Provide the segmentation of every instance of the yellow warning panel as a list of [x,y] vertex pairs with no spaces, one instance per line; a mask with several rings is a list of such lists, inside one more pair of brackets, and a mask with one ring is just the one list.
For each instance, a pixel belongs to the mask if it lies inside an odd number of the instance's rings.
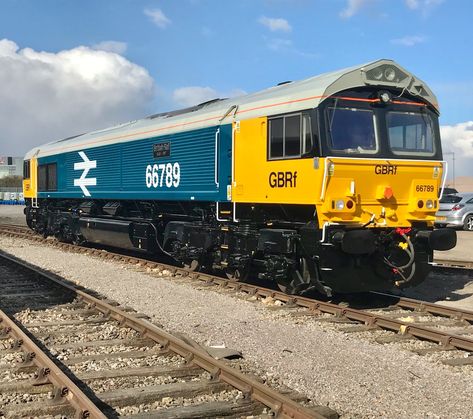
[[38,165],[37,158],[31,158],[29,161],[30,177],[23,180],[23,192],[25,198],[37,198],[37,173]]

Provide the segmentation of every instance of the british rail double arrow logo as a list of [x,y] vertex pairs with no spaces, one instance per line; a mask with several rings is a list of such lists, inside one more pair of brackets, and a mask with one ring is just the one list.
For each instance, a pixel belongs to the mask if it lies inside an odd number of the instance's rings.
[[74,179],[74,186],[79,186],[85,196],[90,197],[91,195],[86,186],[94,186],[98,183],[96,178],[87,178],[87,175],[90,169],[95,169],[97,166],[97,160],[90,160],[84,152],[80,150],[79,154],[83,161],[81,162],[74,163],[74,170],[83,170],[83,171],[79,179]]

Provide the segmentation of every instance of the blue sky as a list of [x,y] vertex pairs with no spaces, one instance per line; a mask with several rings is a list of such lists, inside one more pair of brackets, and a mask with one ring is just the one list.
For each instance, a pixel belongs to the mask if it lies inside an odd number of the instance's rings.
[[[15,43],[19,51],[26,49],[54,54],[83,47],[118,53],[134,66],[148,72],[152,85],[152,92],[140,93],[145,97],[140,106],[118,113],[116,117],[128,119],[142,116],[138,112],[151,113],[180,107],[197,100],[255,91],[286,80],[295,80],[380,58],[394,59],[429,84],[438,97],[441,108],[441,125],[455,125],[473,120],[473,59],[471,55],[473,2],[469,0],[163,0],[156,1],[121,0],[0,0],[0,38]],[[100,110],[95,110],[93,124],[101,124]],[[108,123],[111,118],[103,117],[103,124]]]
[[[157,111],[173,105],[169,98],[170,93],[181,86],[209,86],[221,93],[239,89],[249,92],[272,85],[280,81],[297,79],[379,58],[391,58],[397,61],[429,83],[437,93],[442,107],[442,123],[451,124],[468,120],[473,113],[473,58],[468,53],[473,41],[471,22],[473,7],[471,0],[417,1],[392,0],[388,1],[304,0],[174,0],[149,1],[127,0],[92,0],[70,1],[2,0],[0,7],[0,37],[12,40],[20,46],[52,52],[73,48],[79,45],[92,45],[108,40],[120,41],[128,45],[124,56],[147,69],[156,82],[158,93],[154,104]],[[290,30],[273,30],[261,23],[261,17],[286,19]],[[144,12],[160,9],[170,23],[159,28]],[[350,15],[350,3],[355,5]]]

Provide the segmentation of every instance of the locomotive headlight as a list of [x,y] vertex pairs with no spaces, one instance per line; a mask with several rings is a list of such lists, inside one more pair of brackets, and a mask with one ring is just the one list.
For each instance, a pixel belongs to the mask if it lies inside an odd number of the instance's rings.
[[425,204],[426,205],[426,209],[430,209],[429,210],[434,208],[434,204],[433,200],[427,200]]
[[344,200],[340,200],[342,199],[338,200],[337,199],[335,206],[337,210],[343,210],[345,206]]
[[379,98],[382,102],[386,104],[390,102],[391,102],[391,95],[387,92],[380,92],[379,94]]
[[378,68],[373,69],[372,73],[371,74],[372,78],[376,80],[381,80],[383,76],[383,72],[381,68],[378,67]]
[[384,77],[385,75],[386,80],[391,82],[394,81],[394,80],[396,76],[396,71],[391,67],[387,67],[384,72]]
[[382,101],[386,103],[387,101],[388,103],[390,99],[389,94],[385,93],[383,93],[382,95],[381,93],[380,99],[381,97]]
[[397,67],[393,65],[387,64],[382,64],[370,69],[363,73],[364,74],[365,82],[368,84],[378,85],[382,85],[386,83],[390,84],[394,83],[398,84],[406,81],[409,77],[408,75]]

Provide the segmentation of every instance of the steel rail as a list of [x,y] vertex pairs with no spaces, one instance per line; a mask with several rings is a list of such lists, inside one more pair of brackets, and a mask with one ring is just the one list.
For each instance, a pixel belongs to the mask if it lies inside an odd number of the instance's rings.
[[258,401],[272,410],[278,417],[303,419],[310,418],[324,418],[324,416],[299,404],[288,397],[276,391],[209,356],[204,350],[196,348],[147,321],[126,312],[106,302],[94,297],[79,289],[62,281],[51,274],[39,268],[19,260],[0,251],[0,257],[26,269],[74,293],[86,302],[105,315],[116,320],[123,326],[129,327],[140,333],[143,337],[147,337],[160,344],[165,349],[173,352],[183,357],[187,360],[209,372],[213,379],[220,380],[241,391],[253,400]]
[[432,266],[438,268],[443,268],[460,269],[469,270],[473,269],[473,261],[454,260],[444,259],[434,259]]
[[473,322],[473,311],[464,309],[460,309],[439,304],[403,297],[388,294],[380,292],[371,292],[371,294],[394,299],[393,304],[402,308],[408,309],[421,312],[425,312],[431,314],[463,320],[470,322]]
[[45,352],[41,350],[35,342],[4,312],[0,309],[0,326],[3,326],[2,336],[11,336],[16,342],[16,347],[22,348],[24,353],[23,366],[34,364],[38,367],[37,377],[35,384],[40,385],[49,382],[55,387],[55,396],[63,399],[73,407],[76,413],[76,417],[81,418],[105,419],[106,417],[91,399],[85,394],[79,388],[53,361]]
[[[56,247],[87,253],[109,259],[117,259],[140,264],[144,267],[165,269],[174,275],[178,274],[209,283],[213,283],[220,286],[264,298],[271,297],[286,303],[306,308],[317,313],[326,313],[363,323],[369,327],[386,329],[406,335],[435,342],[444,346],[473,352],[473,339],[429,328],[361,310],[348,307],[342,307],[336,304],[300,296],[289,295],[282,292],[246,283],[232,281],[206,273],[194,272],[187,269],[165,264],[160,262],[152,261],[132,256],[104,252],[97,249],[83,247],[65,243],[57,243]],[[427,311],[433,314],[443,315],[451,317],[457,317],[468,321],[472,318],[473,312],[466,310],[451,308],[437,304],[398,297],[400,302],[400,306],[418,308],[424,305]]]

